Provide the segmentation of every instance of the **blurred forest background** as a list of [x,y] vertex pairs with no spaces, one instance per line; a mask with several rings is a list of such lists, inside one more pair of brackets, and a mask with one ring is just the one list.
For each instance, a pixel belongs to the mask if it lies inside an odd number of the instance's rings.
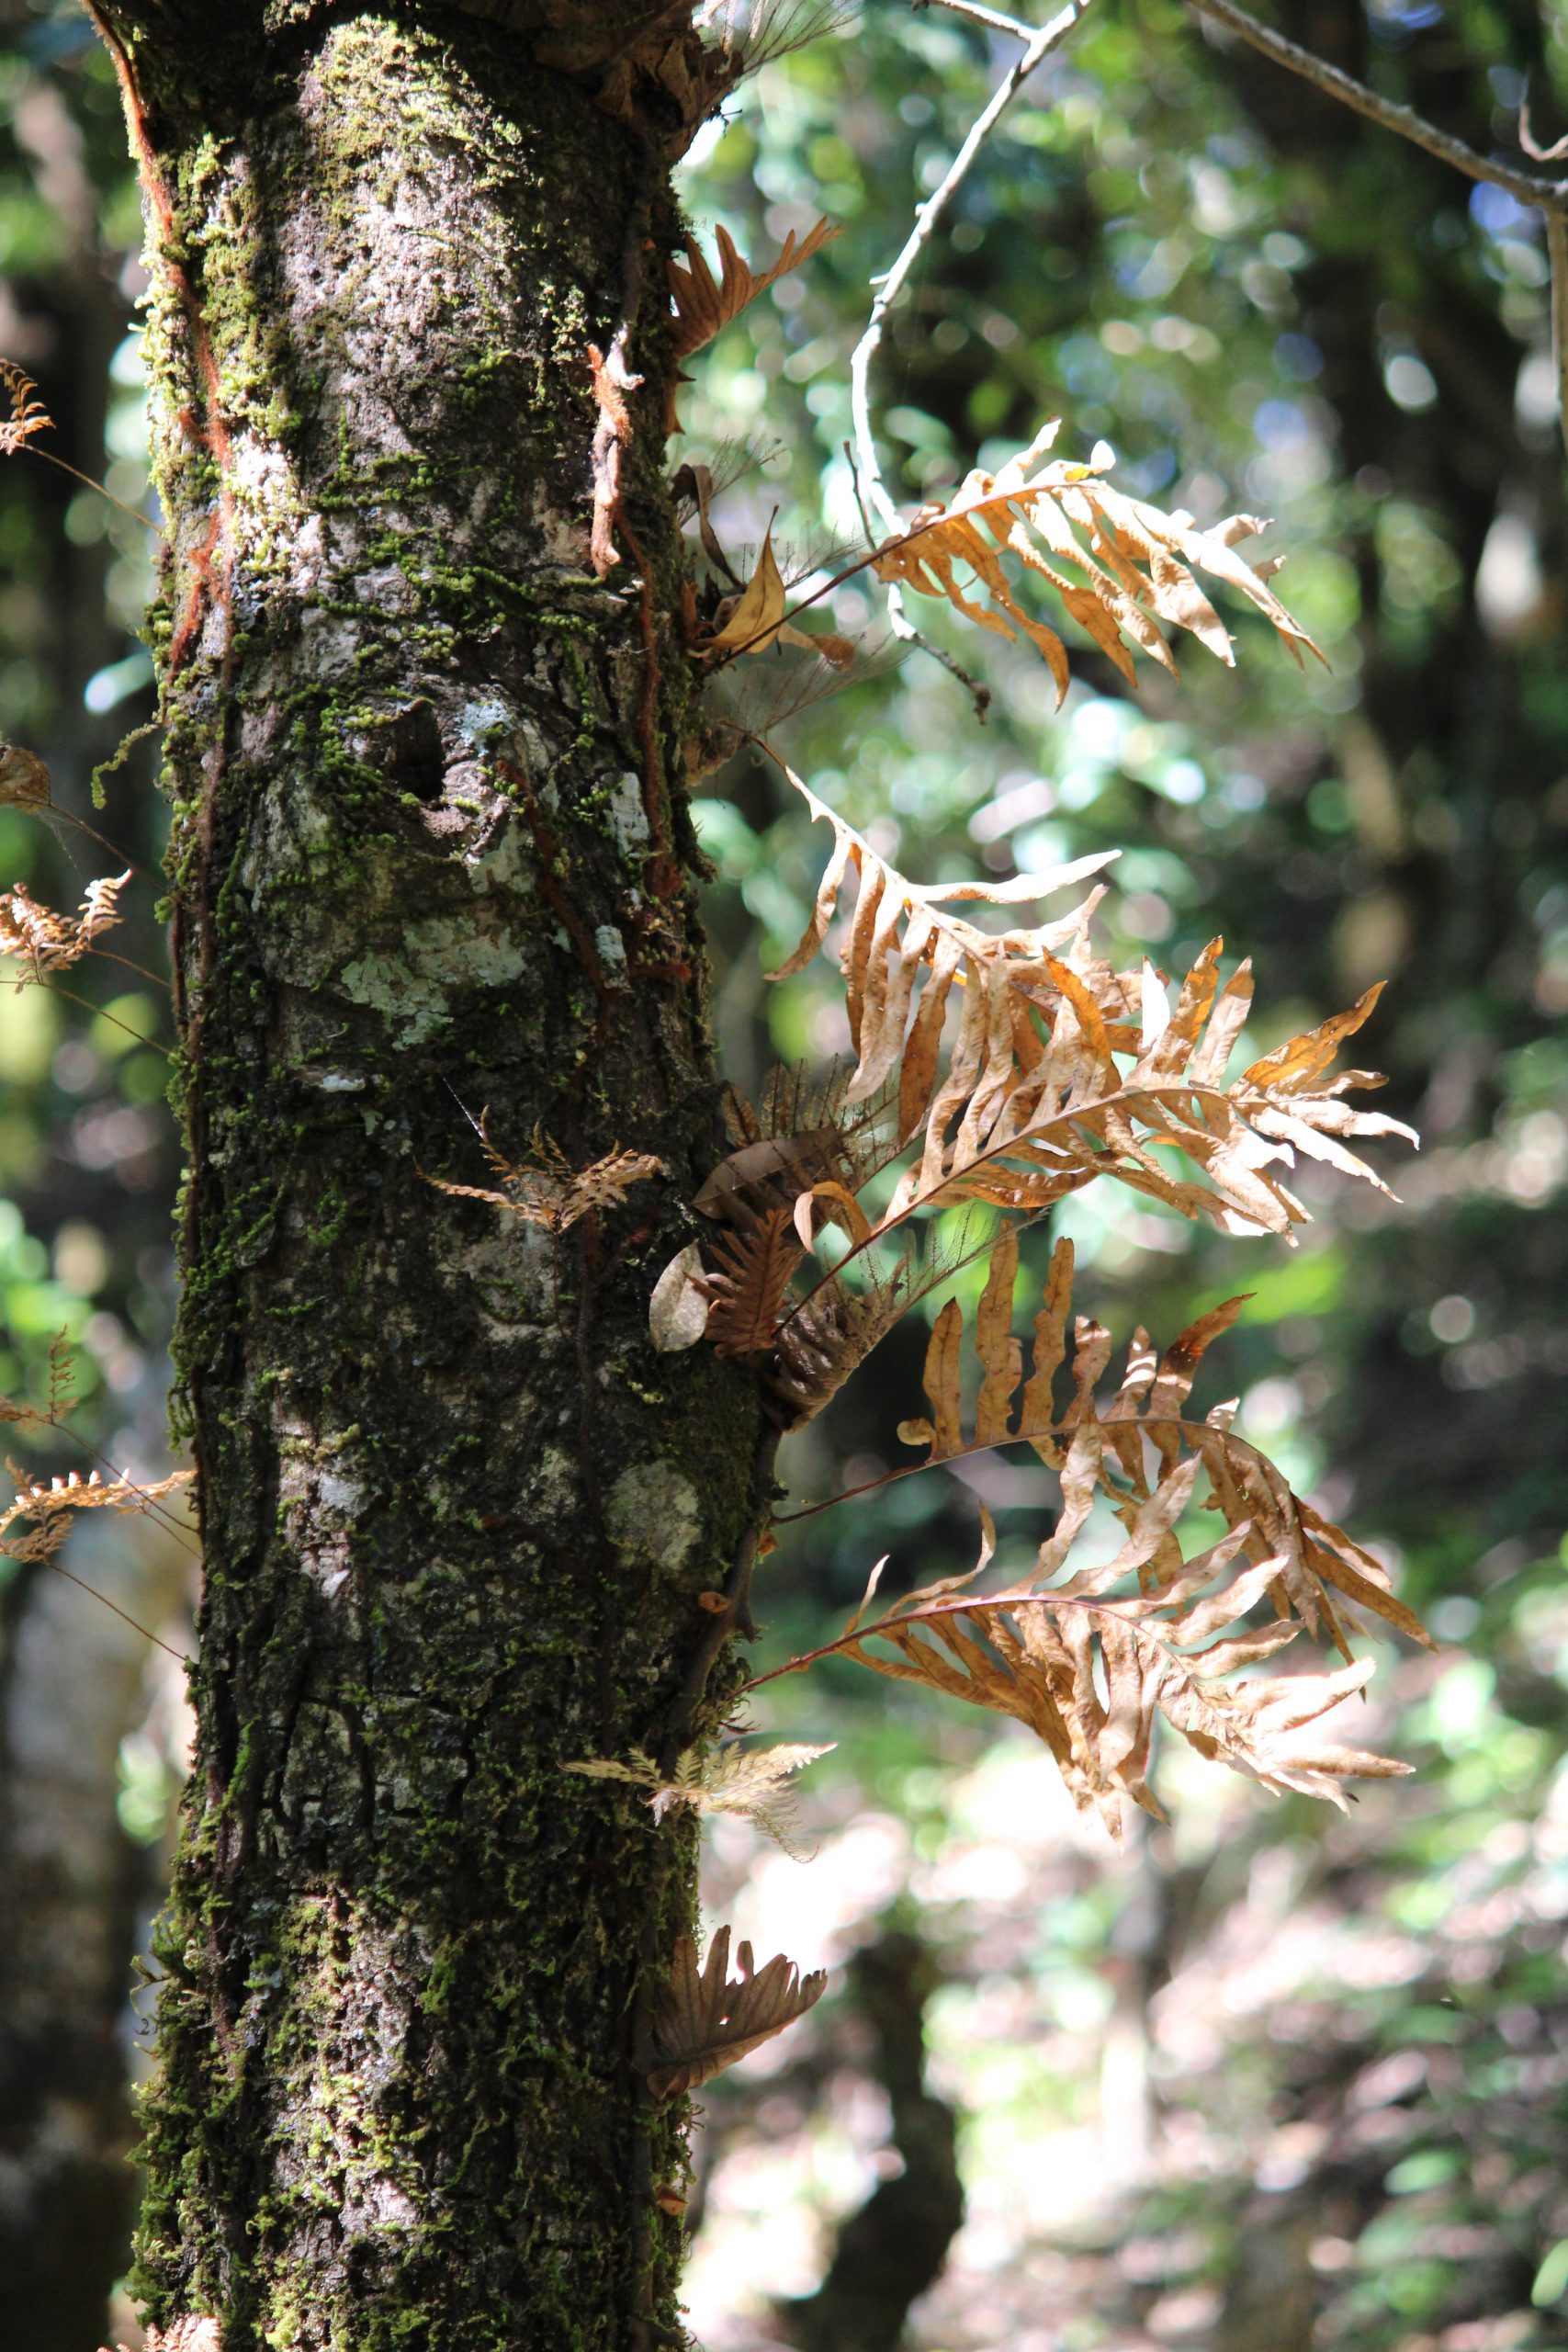
[[[1365,1048],[1425,1148],[1379,1158],[1402,1203],[1317,1177],[1300,1249],[1194,1231],[1111,1185],[1067,1204],[1086,1309],[1163,1337],[1235,1290],[1252,1296],[1213,1375],[1293,1479],[1377,1546],[1445,1646],[1385,1661],[1366,1736],[1418,1768],[1337,1815],[1166,1758],[1167,1828],[1143,1824],[1121,1854],[1077,1818],[1021,1728],[948,1715],[837,1663],[759,1695],[756,1727],[839,1742],[806,1781],[807,1867],[724,1821],[710,1844],[711,1903],[759,1948],[836,1971],[807,2022],[704,2094],[690,2320],[708,2352],[1562,2352],[1568,2344],[1568,540],[1540,222],[1205,31],[1173,0],[1100,0],[1005,118],[892,320],[874,385],[890,485],[910,503],[1008,456],[1059,411],[1062,455],[1110,439],[1132,491],[1209,520],[1237,506],[1277,516],[1286,598],[1333,662],[1302,679],[1262,624],[1243,623],[1235,673],[1185,651],[1179,684],[1145,669],[1137,696],[1087,650],[1061,713],[1037,657],[916,612],[993,690],[984,731],[949,673],[896,647],[804,708],[788,662],[739,664],[737,709],[911,876],[1000,875],[1117,844],[1110,938],[1179,971],[1215,930],[1259,968],[1258,1050],[1392,976]],[[34,2352],[138,2341],[122,2293],[148,1988],[135,1989],[181,1778],[192,1555],[149,1521],[86,1520],[59,1574],[22,1568],[0,1587],[0,2270],[10,2339]],[[0,806],[0,881],[69,905],[94,874],[139,868],[117,953],[161,968],[155,740],[137,739],[92,801],[92,772],[151,718],[151,665],[135,635],[154,556],[137,332],[141,223],[109,65],[70,0],[6,0],[0,49],[0,352],[35,376],[59,430],[0,469],[0,733],[49,761],[60,817]],[[1013,51],[940,8],[870,4],[852,25],[767,66],[694,152],[683,181],[694,224],[762,257],[825,211],[845,233],[697,362],[674,449],[734,477],[716,518],[741,568],[771,517],[804,575],[860,537],[847,463],[848,364],[868,294]],[[141,1478],[163,1464],[176,1161],[160,984],[98,956],[53,985],[0,992],[0,1391],[41,1396],[55,1333],[77,1350],[80,1438]],[[739,756],[702,786],[722,1059],[746,1083],[777,1056],[822,1061],[846,1042],[825,967],[771,990],[760,976],[798,935],[825,852],[761,759]],[[1538,138],[1568,130],[1568,18],[1534,0],[1294,0],[1286,29],[1481,148],[1515,159],[1527,76]],[[1003,1456],[809,1521],[768,1566],[761,1668],[833,1632],[885,1549],[895,1591],[970,1562],[978,1498],[1016,1541],[1038,1523],[1042,1475]],[[823,1496],[898,1460],[896,1421],[919,1408],[922,1330],[914,1317],[785,1460],[795,1495]],[[864,580],[835,594],[836,628],[884,639]],[[29,1475],[78,1467],[80,1448],[11,1432]],[[106,483],[118,507],[41,458],[40,447]]]

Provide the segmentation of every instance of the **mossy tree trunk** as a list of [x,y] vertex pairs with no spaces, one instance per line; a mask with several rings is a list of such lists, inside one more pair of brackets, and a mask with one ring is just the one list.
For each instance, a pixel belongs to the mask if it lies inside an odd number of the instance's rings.
[[[656,2343],[674,2326],[680,2228],[652,2197],[683,2167],[677,2120],[648,2100],[631,2059],[651,1975],[694,1913],[691,1838],[625,1792],[562,1774],[567,1760],[664,1747],[712,1600],[757,1513],[758,1409],[750,1383],[712,1359],[650,1352],[646,1303],[714,1150],[715,1101],[678,763],[690,693],[674,626],[682,560],[661,465],[671,153],[690,125],[617,36],[650,13],[632,5],[321,6],[299,0],[103,0],[143,174],[156,293],[148,339],[169,544],[153,630],[167,732],[175,949],[189,1146],[178,1364],[205,1523],[197,1765],[167,1923],[139,2284],[157,2326],[216,2317],[224,2352],[567,2352]],[[469,1117],[488,1110],[490,1136],[516,1160],[542,1138],[579,1169],[617,1145],[658,1157],[665,1171],[563,1234],[437,1190],[429,1178],[493,1183]],[[609,483],[589,345],[632,377],[614,569],[591,563],[593,480]]]

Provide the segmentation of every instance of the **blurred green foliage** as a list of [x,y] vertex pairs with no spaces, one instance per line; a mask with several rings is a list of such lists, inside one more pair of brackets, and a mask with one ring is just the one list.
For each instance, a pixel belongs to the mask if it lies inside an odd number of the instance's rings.
[[[164,984],[127,972],[122,958],[157,974],[165,965],[157,904],[163,820],[144,746],[107,783],[106,807],[94,808],[91,773],[151,711],[151,661],[135,636],[150,591],[157,537],[146,469],[145,395],[133,305],[142,286],[140,209],[111,64],[79,9],[54,5],[10,10],[0,63],[0,351],[34,378],[55,427],[0,467],[0,734],[43,757],[51,773],[51,809],[0,808],[0,888],[20,882],[50,906],[73,907],[90,878],[135,865],[125,922],[103,942],[107,951],[39,985],[13,967],[0,993],[0,1392],[38,1401],[51,1340],[63,1330],[74,1350],[79,1408],[70,1426],[77,1438],[122,1462],[160,1458],[172,1265],[168,1227],[177,1141],[164,1102],[170,1028]],[[11,1430],[12,1448],[35,1470],[81,1465],[81,1446],[23,1425]],[[103,483],[119,506],[62,468]]]
[[[1382,1159],[1402,1206],[1306,1178],[1314,1220],[1295,1251],[1194,1231],[1109,1184],[1073,1199],[1054,1222],[1077,1243],[1084,1301],[1122,1335],[1142,1320],[1160,1338],[1234,1290],[1252,1296],[1205,1374],[1205,1399],[1239,1390],[1244,1426],[1384,1553],[1407,1596],[1461,1652],[1386,1665],[1377,1729],[1418,1768],[1416,1781],[1367,1792],[1349,1823],[1264,1803],[1168,1759],[1173,1825],[1120,1865],[1059,1838],[1013,1882],[992,1832],[964,1824],[1003,1759],[1046,1779],[1047,1761],[836,1661],[766,1691],[765,1726],[840,1739],[817,1780],[827,1871],[868,1809],[903,1825],[902,1868],[953,1972],[933,2028],[947,2086],[969,2108],[969,2190],[996,2224],[920,2312],[927,2344],[1486,2352],[1560,2346],[1568,2277],[1562,2139],[1568,2053],[1564,1863],[1568,1317],[1568,696],[1562,689],[1565,520],[1540,223],[1216,40],[1166,0],[1092,13],[1014,106],[924,253],[882,349],[873,385],[886,480],[908,507],[999,462],[1059,413],[1065,455],[1108,437],[1129,489],[1206,521],[1236,508],[1276,515],[1285,594],[1333,665],[1299,676],[1261,625],[1239,619],[1234,673],[1188,650],[1178,685],[1149,669],[1135,697],[1087,645],[1061,711],[1038,661],[911,598],[911,618],[993,689],[983,731],[960,684],[919,651],[807,704],[786,656],[731,673],[739,721],[773,736],[816,786],[917,879],[1014,870],[1120,845],[1104,918],[1111,952],[1180,971],[1214,931],[1258,965],[1257,1049],[1391,976],[1363,1056],[1392,1073],[1387,1106],[1427,1138],[1414,1167]],[[718,465],[739,433],[750,461],[716,515],[739,565],[772,514],[807,594],[863,545],[848,461],[848,365],[870,294],[1011,51],[942,10],[885,6],[767,71],[687,179],[695,234],[721,221],[757,262],[824,211],[845,233],[716,342],[682,401],[683,452]],[[770,992],[757,974],[795,944],[826,851],[745,754],[713,777],[698,821],[721,877],[712,896],[726,1067],[754,1075],[773,1055],[818,1063],[847,1042],[827,966]],[[1525,5],[1371,8],[1329,0],[1297,36],[1483,148],[1511,156],[1528,74],[1539,132],[1568,107],[1565,28]],[[767,1665],[836,1630],[883,1550],[892,1591],[968,1564],[978,1495],[1020,1557],[1048,1527],[1049,1481],[1007,1456],[957,1483],[923,1477],[806,1524],[769,1565]],[[900,1330],[785,1461],[795,1495],[828,1494],[901,1462],[893,1424],[919,1407],[923,1328]],[[1053,2243],[1012,2177],[1115,2126],[1115,2054],[1129,2033],[1143,2052],[1150,2147]],[[745,2079],[716,2110],[714,2247],[698,2255],[698,2306],[746,2200]],[[831,595],[832,626],[876,645],[875,591],[861,574]],[[973,1836],[988,1860],[965,1902],[935,1893]],[[1194,2058],[1178,2018],[1219,2000],[1232,2006]],[[1357,1981],[1368,1938],[1394,1974]],[[1248,1974],[1278,1974],[1278,1999],[1250,1998]]]

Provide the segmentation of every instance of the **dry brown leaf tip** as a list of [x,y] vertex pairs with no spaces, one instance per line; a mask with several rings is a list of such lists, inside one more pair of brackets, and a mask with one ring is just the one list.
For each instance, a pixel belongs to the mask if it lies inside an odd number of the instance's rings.
[[712,668],[744,655],[759,655],[782,643],[817,656],[832,670],[842,671],[853,664],[857,650],[853,640],[832,632],[802,630],[787,617],[787,588],[773,549],[771,522],[750,581],[739,577],[715,529],[709,510],[713,492],[709,469],[701,464],[687,464],[678,471],[673,486],[679,495],[684,485],[695,503],[701,542],[710,560],[735,590],[719,600],[710,629],[692,639],[692,654]]
[[784,2029],[813,2006],[826,1987],[826,1972],[800,1975],[797,1964],[780,1954],[756,1973],[750,1945],[743,1940],[737,1949],[738,1978],[728,1977],[730,1931],[727,1925],[715,1930],[705,1966],[698,1970],[696,1947],[688,1937],[677,1940],[671,1976],[659,1991],[648,2042],[637,2056],[654,2098],[664,2099],[700,2086]]
[[17,454],[37,433],[52,428],[53,422],[41,401],[37,385],[17,364],[0,357],[0,388],[6,395],[9,414],[0,421],[0,455]]
[[801,239],[792,230],[773,266],[759,275],[739,254],[728,232],[720,225],[716,232],[720,273],[716,278],[694,240],[687,242],[685,265],[672,259],[668,266],[674,317],[671,340],[674,357],[683,360],[709,342],[752,300],[814,256],[842,232],[824,217]]
[[79,911],[74,917],[51,909],[34,899],[22,884],[0,894],[0,954],[14,956],[24,967],[15,982],[18,989],[30,980],[40,981],[49,971],[66,968],[83,958],[99,935],[122,919],[118,899],[131,878],[130,868],[117,877],[98,878],[88,885]]
[[739,653],[761,653],[775,642],[784,625],[786,607],[786,591],[773,550],[771,525],[764,537],[756,570],[742,590],[720,607],[721,625],[694,648],[706,660],[730,658]]

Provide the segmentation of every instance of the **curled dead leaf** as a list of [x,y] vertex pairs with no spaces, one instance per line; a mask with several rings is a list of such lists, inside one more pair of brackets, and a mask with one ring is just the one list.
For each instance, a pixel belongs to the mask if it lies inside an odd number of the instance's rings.
[[653,1347],[660,1352],[682,1351],[695,1345],[704,1336],[709,1317],[709,1299],[700,1284],[702,1263],[700,1245],[694,1241],[686,1245],[667,1265],[655,1286],[649,1305],[649,1331]]
[[695,649],[704,658],[762,652],[775,641],[784,619],[787,594],[773,549],[770,524],[751,578],[732,604],[721,628],[698,642]]
[[51,802],[51,789],[50,772],[44,762],[30,751],[18,746],[0,743],[0,805],[25,807],[47,806]]

